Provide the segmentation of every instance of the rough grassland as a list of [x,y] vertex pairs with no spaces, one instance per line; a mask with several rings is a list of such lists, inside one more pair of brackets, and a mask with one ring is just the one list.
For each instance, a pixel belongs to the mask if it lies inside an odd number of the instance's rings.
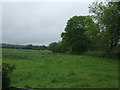
[[3,62],[8,62],[6,63],[12,64],[16,66],[16,68],[13,73],[12,81],[12,85],[11,86],[25,87],[28,88],[117,88],[118,86],[118,60],[114,59],[110,59],[97,57],[85,56],[76,55],[62,54],[55,54],[49,51],[30,50],[14,49],[3,49]]

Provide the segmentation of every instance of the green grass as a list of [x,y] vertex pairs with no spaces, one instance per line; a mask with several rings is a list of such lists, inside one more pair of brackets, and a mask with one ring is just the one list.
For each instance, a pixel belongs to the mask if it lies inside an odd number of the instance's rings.
[[6,63],[12,64],[16,66],[16,69],[13,71],[12,84],[11,86],[15,86],[29,88],[117,88],[118,86],[118,60],[115,59],[95,57],[87,56],[74,55],[66,54],[55,54],[49,51],[30,50],[14,49],[3,49],[3,62],[8,62]]

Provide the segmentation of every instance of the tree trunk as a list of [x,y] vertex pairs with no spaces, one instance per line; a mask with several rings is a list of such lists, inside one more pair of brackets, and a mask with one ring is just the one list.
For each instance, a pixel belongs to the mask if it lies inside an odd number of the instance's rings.
[[115,46],[111,46],[109,50],[108,48],[108,53],[112,53],[111,52],[114,47]]

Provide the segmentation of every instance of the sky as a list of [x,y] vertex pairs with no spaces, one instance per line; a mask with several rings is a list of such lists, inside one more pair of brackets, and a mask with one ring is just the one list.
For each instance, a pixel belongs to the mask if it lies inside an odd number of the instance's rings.
[[91,15],[89,14],[89,10],[88,6],[93,2],[4,2],[0,8],[0,11],[2,7],[2,41],[4,43],[16,44],[20,44],[27,45],[25,44],[42,45],[48,45],[52,42],[56,42],[61,40],[61,33],[64,32],[64,29],[68,20],[72,17],[76,15],[78,16],[82,15]]

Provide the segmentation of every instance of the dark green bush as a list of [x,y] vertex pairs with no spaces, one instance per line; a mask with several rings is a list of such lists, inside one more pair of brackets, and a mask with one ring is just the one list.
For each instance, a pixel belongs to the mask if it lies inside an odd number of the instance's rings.
[[114,58],[119,59],[120,57],[120,52],[119,51],[115,52],[116,51],[109,53],[108,53],[100,51],[90,51],[85,53],[84,54],[84,55],[93,56],[101,57]]
[[9,88],[11,81],[11,74],[13,70],[14,68],[15,70],[15,66],[14,65],[10,65],[6,63],[2,63],[2,90],[7,90]]
[[54,42],[48,45],[50,46],[48,47],[49,49],[50,50],[54,53],[62,53],[62,46],[61,42]]

